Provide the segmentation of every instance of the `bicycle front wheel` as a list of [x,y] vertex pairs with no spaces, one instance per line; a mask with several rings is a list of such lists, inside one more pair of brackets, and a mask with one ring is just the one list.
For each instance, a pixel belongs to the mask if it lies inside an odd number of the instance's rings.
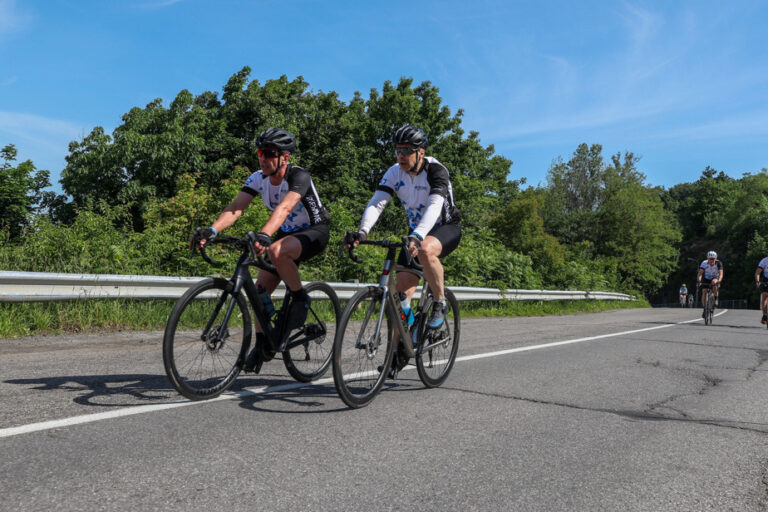
[[[455,362],[460,340],[460,314],[458,302],[452,292],[446,288],[445,293],[448,310],[442,326],[436,329],[425,329],[429,314],[422,315],[420,329],[421,334],[420,341],[421,347],[417,350],[416,364],[418,375],[426,387],[436,387],[441,385],[448,376]],[[431,307],[436,303],[432,302]]]
[[284,364],[288,372],[299,382],[308,382],[318,379],[326,372],[330,365],[333,353],[333,347],[336,330],[341,314],[341,307],[337,295],[329,285],[324,283],[311,283],[304,288],[311,298],[310,308],[304,325],[290,334],[288,342],[288,347],[283,353]]
[[358,408],[368,405],[375,397],[383,385],[392,361],[394,348],[391,342],[391,331],[393,327],[387,311],[383,291],[375,287],[369,287],[357,292],[347,304],[338,326],[334,343],[333,362],[333,374],[335,386],[341,399],[351,408]]
[[251,338],[251,321],[247,302],[242,293],[236,296],[232,295],[232,283],[222,278],[210,278],[197,283],[182,296],[173,308],[166,326],[163,341],[163,359],[166,373],[174,388],[184,396],[192,400],[201,400],[215,397],[230,387],[242,368]]

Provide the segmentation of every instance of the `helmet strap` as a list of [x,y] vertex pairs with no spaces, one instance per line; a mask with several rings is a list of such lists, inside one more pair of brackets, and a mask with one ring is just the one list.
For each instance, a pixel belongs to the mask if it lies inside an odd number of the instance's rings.
[[420,153],[420,152],[417,151],[417,159],[415,163],[412,168],[407,171],[409,173],[417,174],[420,169],[423,159],[423,158]]

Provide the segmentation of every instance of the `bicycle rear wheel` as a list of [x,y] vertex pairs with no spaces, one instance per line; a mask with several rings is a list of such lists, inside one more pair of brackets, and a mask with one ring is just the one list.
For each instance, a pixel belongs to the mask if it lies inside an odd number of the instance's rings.
[[290,334],[289,341],[289,348],[283,352],[283,360],[287,370],[298,382],[309,382],[320,378],[328,369],[332,360],[334,340],[338,323],[341,316],[341,307],[337,295],[331,287],[324,283],[311,283],[304,288],[312,300],[306,321],[303,326]]
[[178,300],[169,317],[163,339],[163,360],[166,373],[174,388],[184,396],[192,400],[201,400],[215,397],[230,387],[242,368],[251,338],[251,320],[247,302],[243,294],[232,296],[232,283],[222,278],[210,278],[197,283]]
[[[452,292],[446,288],[445,292],[448,309],[443,325],[437,329],[426,329],[426,323],[430,315],[426,314],[421,315],[419,329],[421,347],[417,350],[416,365],[418,374],[425,386],[430,388],[440,386],[448,376],[455,362],[460,340],[460,314],[458,302]],[[432,301],[430,308],[435,305]]]
[[333,361],[334,384],[340,397],[346,405],[352,408],[358,408],[368,405],[380,390],[384,383],[392,360],[394,348],[391,339],[392,325],[385,303],[382,311],[383,291],[375,287],[369,287],[357,292],[347,304],[338,326],[334,342]]

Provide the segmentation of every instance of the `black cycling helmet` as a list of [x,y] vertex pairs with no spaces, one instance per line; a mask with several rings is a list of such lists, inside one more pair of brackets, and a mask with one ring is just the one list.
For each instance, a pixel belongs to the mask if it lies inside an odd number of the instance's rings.
[[396,131],[393,136],[393,141],[395,145],[400,144],[407,144],[422,148],[426,148],[428,141],[426,134],[422,129],[409,124],[405,124]]
[[296,149],[296,142],[294,136],[286,130],[278,128],[270,128],[260,133],[256,140],[256,146],[261,149],[269,147],[274,147],[283,152],[293,153]]

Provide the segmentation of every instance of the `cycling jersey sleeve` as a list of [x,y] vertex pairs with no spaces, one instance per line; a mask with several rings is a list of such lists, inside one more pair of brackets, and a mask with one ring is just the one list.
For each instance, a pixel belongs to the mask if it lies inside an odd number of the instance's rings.
[[247,178],[241,190],[241,191],[249,194],[253,196],[259,195],[260,187],[260,183],[262,178],[261,171],[257,171]]
[[289,191],[297,192],[303,197],[305,196],[311,185],[311,178],[309,172],[301,168],[291,167],[288,172],[286,178],[289,187]]
[[360,229],[367,234],[376,222],[392,196],[393,195],[379,188],[374,194],[372,198],[369,202],[363,214],[360,226]]
[[445,167],[438,163],[429,165],[427,179],[430,186],[429,195],[437,194],[443,197],[448,197],[450,185],[450,180],[448,171]]
[[428,197],[428,204],[426,209],[417,226],[412,230],[424,239],[440,217],[445,200],[443,196],[436,193],[431,193]]

